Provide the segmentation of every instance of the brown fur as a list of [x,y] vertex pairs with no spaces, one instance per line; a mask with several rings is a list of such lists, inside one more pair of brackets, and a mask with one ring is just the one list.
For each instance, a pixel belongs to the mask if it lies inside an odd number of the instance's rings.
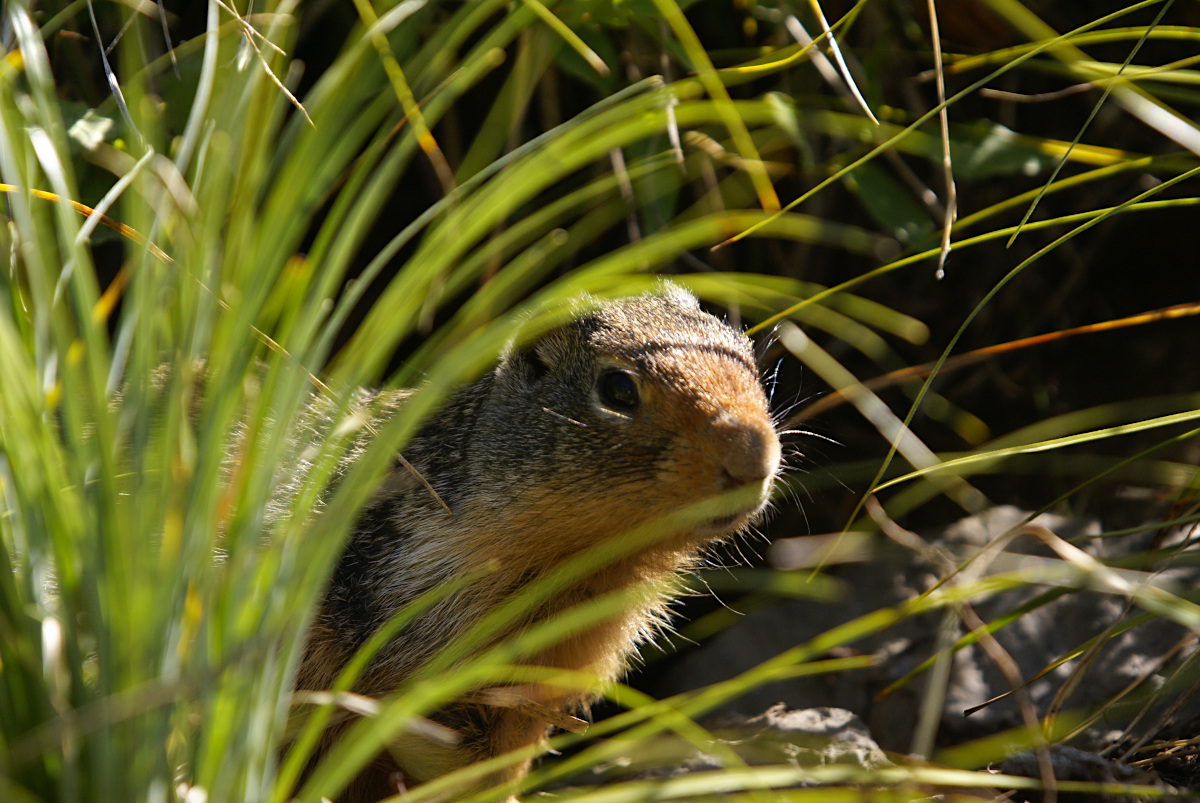
[[[747,527],[760,515],[779,467],[780,450],[748,339],[706,313],[684,291],[666,284],[658,293],[600,306],[523,350],[507,354],[493,371],[454,396],[405,448],[405,456],[450,506],[447,514],[405,468],[395,467],[361,519],[311,631],[297,686],[306,689],[326,688],[370,633],[422,593],[484,566],[493,569],[423,612],[369,664],[355,690],[378,697],[400,688],[419,668],[508,598],[566,560],[623,533],[679,511],[688,504],[740,489],[708,522],[683,527],[591,571],[530,613],[517,628],[550,618],[594,597],[627,588],[631,595],[623,613],[553,645],[522,663],[591,674],[599,683],[617,678],[639,645],[661,627],[679,574],[693,566],[705,546]],[[395,770],[411,785],[467,764],[538,743],[550,727],[536,706],[567,712],[586,706],[590,693],[515,679],[507,694],[533,705],[496,705],[473,697],[440,711],[434,718],[462,733],[462,744],[452,748],[418,744],[408,736],[343,793],[342,800],[371,800],[395,791]],[[639,403],[631,410],[605,404],[601,389],[605,371],[622,370],[636,376]],[[404,393],[362,396],[389,416],[403,401]],[[519,778],[528,770],[527,759],[491,777],[491,783]],[[511,629],[494,635],[492,644],[513,633]]]

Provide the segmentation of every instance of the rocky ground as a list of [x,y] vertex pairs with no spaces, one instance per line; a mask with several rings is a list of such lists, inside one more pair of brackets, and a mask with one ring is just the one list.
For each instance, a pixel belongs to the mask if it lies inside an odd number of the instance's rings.
[[[1014,573],[1030,583],[971,601],[979,620],[990,623],[1015,610],[1029,609],[997,632],[988,650],[976,643],[957,652],[942,690],[936,745],[956,746],[1022,726],[1023,714],[1043,718],[1053,707],[1062,722],[1080,723],[1079,733],[1039,758],[1061,780],[1136,783],[1168,791],[1198,788],[1200,775],[1188,741],[1200,731],[1200,701],[1195,696],[1196,636],[1167,616],[1151,616],[1118,590],[1148,584],[1178,595],[1196,587],[1200,570],[1191,563],[1187,530],[1146,532],[1107,538],[1100,522],[1044,514],[1033,521],[1029,533],[1049,532],[1082,550],[1068,561],[1032,534],[1015,537],[1001,553],[955,574],[950,583]],[[718,712],[707,723],[718,737],[710,749],[678,748],[679,760],[602,769],[605,775],[638,772],[648,778],[723,766],[721,752],[731,749],[749,764],[785,763],[808,768],[845,764],[874,769],[908,761],[921,708],[930,699],[929,673],[890,693],[881,693],[932,655],[947,621],[961,636],[963,621],[936,611],[908,618],[850,647],[848,652],[875,656],[872,668],[767,685],[754,690]],[[837,602],[787,601],[754,613],[675,661],[656,678],[654,692],[660,697],[722,681],[856,617],[900,604],[945,581],[948,571],[1022,522],[1028,514],[1003,505],[965,519],[928,538],[919,552],[881,539],[852,562],[831,569],[850,592]],[[1026,752],[989,762],[991,770],[1038,777],[1039,757]],[[1178,549],[1177,559],[1152,573],[1136,571],[1137,556],[1151,549]],[[1089,555],[1110,564],[1130,563],[1130,569],[1087,573]],[[1015,671],[1025,682],[1017,694],[1010,679]],[[1075,655],[1099,635],[1095,649]],[[1002,672],[1005,654],[1013,664]]]

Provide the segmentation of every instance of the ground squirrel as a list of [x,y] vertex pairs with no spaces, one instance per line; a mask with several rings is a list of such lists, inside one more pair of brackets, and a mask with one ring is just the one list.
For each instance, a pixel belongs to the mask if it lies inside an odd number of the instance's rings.
[[[389,694],[485,613],[559,563],[595,544],[708,497],[733,498],[717,514],[602,566],[526,617],[524,624],[543,620],[590,598],[625,587],[638,589],[625,612],[525,659],[527,665],[580,670],[605,681],[617,678],[636,649],[662,625],[679,574],[694,565],[706,546],[749,527],[765,508],[782,454],[749,339],[699,307],[693,295],[666,283],[658,291],[631,299],[603,303],[527,347],[509,350],[491,372],[454,394],[404,448],[404,456],[441,498],[450,512],[405,467],[394,468],[360,518],[308,637],[297,689],[327,689],[338,672],[379,625],[422,593],[486,565],[493,567],[470,586],[443,599],[419,615],[368,665],[355,690],[374,697]],[[411,785],[480,759],[534,744],[545,737],[550,725],[528,707],[489,704],[474,698],[439,711],[433,718],[462,734],[458,745],[394,751],[356,781],[342,799],[368,800],[393,794],[398,778]],[[515,694],[545,711],[567,712],[586,704],[589,693],[524,682]],[[385,417],[403,401],[403,391],[364,396]],[[527,760],[489,778],[493,782],[519,778],[529,769]]]

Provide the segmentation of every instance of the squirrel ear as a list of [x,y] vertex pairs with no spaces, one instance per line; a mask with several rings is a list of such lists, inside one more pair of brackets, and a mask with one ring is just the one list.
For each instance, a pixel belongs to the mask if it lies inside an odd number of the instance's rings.
[[536,340],[526,344],[513,352],[504,360],[504,364],[524,380],[532,382],[541,379],[562,363],[571,350],[562,328],[545,334]]
[[523,364],[522,369],[532,382],[552,372],[562,370],[564,366],[570,364],[579,357],[580,350],[573,324],[568,324],[545,334],[519,351]]
[[512,364],[533,381],[540,379],[550,372],[550,367],[539,350],[542,342],[535,342],[513,354],[510,359]]

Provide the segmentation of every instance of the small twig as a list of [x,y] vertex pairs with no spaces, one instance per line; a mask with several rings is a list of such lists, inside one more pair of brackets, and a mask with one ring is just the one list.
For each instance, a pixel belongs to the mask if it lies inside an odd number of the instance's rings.
[[463,702],[476,703],[494,707],[516,709],[524,714],[552,725],[562,730],[577,734],[584,733],[588,728],[589,723],[585,720],[537,702],[523,695],[517,690],[504,687],[492,687],[479,690],[464,697]]
[[[692,130],[684,133],[683,140],[687,142],[690,148],[701,150],[710,157],[712,161],[737,170],[744,170],[747,166],[747,162],[735,153],[729,152],[718,142],[702,132]],[[777,162],[763,161],[759,163],[768,175],[785,175],[792,171],[790,166]]]
[[[821,51],[814,46],[816,42],[793,14],[785,18],[785,26],[797,43],[808,50],[810,59],[824,80],[849,102],[857,103],[866,115],[879,126],[878,122],[853,82],[848,63],[841,56],[841,51],[837,48],[832,32],[822,14],[821,21],[824,31],[818,39],[829,38],[831,49],[838,58],[841,74]],[[940,217],[944,215],[945,209],[933,191],[924,185],[895,150],[887,150],[884,155],[903,181],[933,216]]]
[[676,163],[682,165],[684,162],[684,156],[681,144],[680,135],[675,112],[675,106],[678,105],[678,99],[672,95],[666,102],[667,129],[668,137],[675,159]]
[[952,557],[940,548],[928,542],[916,533],[902,527],[889,516],[874,494],[870,494],[864,505],[864,510],[880,529],[883,534],[904,548],[916,554],[923,560],[938,570],[941,575],[948,576],[956,569]]
[[238,23],[245,35],[258,38],[265,45],[276,52],[281,55],[287,55],[284,50],[272,42],[263,34],[256,29],[249,21],[249,11],[245,18],[237,12],[236,9],[228,5],[222,0],[214,0],[218,5],[229,13]]
[[597,54],[569,27],[559,19],[542,3],[537,0],[522,0],[532,12],[557,34],[601,76],[609,75],[609,69],[601,57]]
[[[830,50],[838,67],[844,85],[869,119],[879,126],[879,121],[872,112],[860,92],[838,45],[836,39],[820,6],[818,0],[810,0],[810,4],[821,26],[823,34],[827,36]],[[795,20],[792,16],[788,21]]]
[[[375,698],[347,691],[297,690],[291,693],[291,706],[308,705],[338,708],[357,716],[366,717],[378,716],[383,708],[381,701]],[[440,744],[454,745],[463,741],[460,733],[448,727],[424,717],[412,717],[406,722],[405,730]]]
[[930,20],[932,45],[935,63],[937,94],[940,108],[939,113],[943,154],[943,165],[945,185],[945,215],[943,223],[941,245],[936,273],[937,280],[944,278],[946,261],[950,251],[951,230],[957,217],[957,198],[951,158],[944,74],[937,14],[934,0],[927,0]]
[[673,33],[684,53],[692,60],[697,79],[714,104],[717,115],[728,132],[736,150],[745,162],[747,172],[761,207],[770,214],[781,210],[781,203],[745,121],[738,113],[728,90],[714,66],[708,53],[678,4],[669,0],[653,0],[654,5]]
[[1033,94],[1026,94],[983,87],[978,91],[981,97],[1017,103],[1037,103],[1055,101],[1066,97],[1085,92],[1097,87],[1096,82],[1085,82],[1072,85],[1057,91]]
[[636,215],[636,206],[634,192],[621,149],[617,147],[610,150],[610,159],[621,197],[625,203],[628,211],[626,220],[627,226],[627,233],[630,242],[638,242],[642,237]]
[[119,111],[126,124],[140,142],[144,140],[134,124],[115,74],[109,62],[95,14],[92,0],[88,0],[87,5],[90,19],[97,43],[100,47],[100,53],[104,72]]
[[168,54],[170,59],[174,74],[177,80],[181,80],[181,77],[168,25],[166,12],[163,4],[163,0],[157,0],[158,13]]
[[[1183,693],[1175,693],[1169,703],[1159,715],[1157,723],[1151,727],[1120,757],[1121,762],[1129,760],[1136,751],[1150,741],[1154,734],[1160,731],[1173,720],[1181,707],[1195,695],[1200,684],[1200,679],[1192,681]],[[1158,661],[1156,669],[1160,669],[1174,656],[1195,646],[1200,632],[1193,631],[1189,633]],[[1122,735],[1127,736],[1132,734],[1133,729],[1150,710],[1152,705],[1146,705],[1141,709]],[[1182,669],[1197,659],[1197,653],[1193,650],[1184,660]]]
[[1039,737],[1034,750],[1043,787],[1043,803],[1057,803],[1057,783],[1045,733],[1041,727],[1018,665],[1009,653],[1003,648],[969,604],[964,603],[959,611],[964,623],[973,633],[978,633],[978,642],[1012,689],[1024,724],[1031,736]]
[[831,49],[838,61],[838,69],[833,66],[822,52],[814,46],[815,42],[796,16],[790,15],[785,18],[785,27],[796,42],[807,50],[810,60],[826,82],[849,100],[857,104],[870,119],[878,125],[878,121],[873,114],[862,97],[853,81],[848,68],[834,42],[833,34],[822,13],[820,18],[823,29],[822,38],[829,38]]
[[[667,98],[665,106],[668,140],[673,151],[676,163],[682,166],[685,160],[675,110],[679,102],[678,98],[674,93],[670,93]],[[667,48],[662,48],[659,57],[659,70],[665,81],[669,83],[674,82],[674,77],[670,55]],[[662,41],[666,41],[669,34],[669,30],[664,21],[660,18],[657,25],[659,35]]]
[[[1015,660],[1001,645],[969,604],[964,602],[958,608],[958,614],[966,628],[976,635],[977,642],[1006,680],[1015,696],[1022,720],[1028,732],[1038,740],[1035,750],[1044,791],[1043,803],[1056,803],[1057,789],[1051,759],[1046,742],[1046,734],[1039,722],[1035,707],[1026,690],[1027,685]],[[867,499],[864,509],[885,535],[904,547],[914,551],[931,564],[948,583],[955,584],[960,578],[953,560],[946,553],[928,543],[917,534],[902,527],[889,517],[874,495]]]
[[264,70],[270,79],[292,104],[303,115],[311,127],[316,127],[314,122],[303,105],[276,75],[270,67],[254,39],[254,35],[260,36],[264,43],[282,55],[283,51],[264,37],[245,20],[221,0],[215,0],[219,5],[232,13],[242,26],[244,40],[252,48]]
[[1046,732],[1052,731],[1054,722],[1067,701],[1081,683],[1088,669],[1094,665],[1124,617],[1128,615],[1133,606],[1132,600],[1127,600],[1123,610],[1102,632],[1095,637],[1092,644],[1079,656],[1067,677],[1053,696],[1048,706],[1044,718]]
[[130,28],[136,19],[136,15],[130,15],[126,20],[112,40],[104,48],[104,53],[109,56],[120,41]]
[[908,165],[896,150],[887,150],[883,155],[896,172],[900,179],[926,208],[931,216],[940,218],[945,215],[946,209],[935,192],[924,183]]

